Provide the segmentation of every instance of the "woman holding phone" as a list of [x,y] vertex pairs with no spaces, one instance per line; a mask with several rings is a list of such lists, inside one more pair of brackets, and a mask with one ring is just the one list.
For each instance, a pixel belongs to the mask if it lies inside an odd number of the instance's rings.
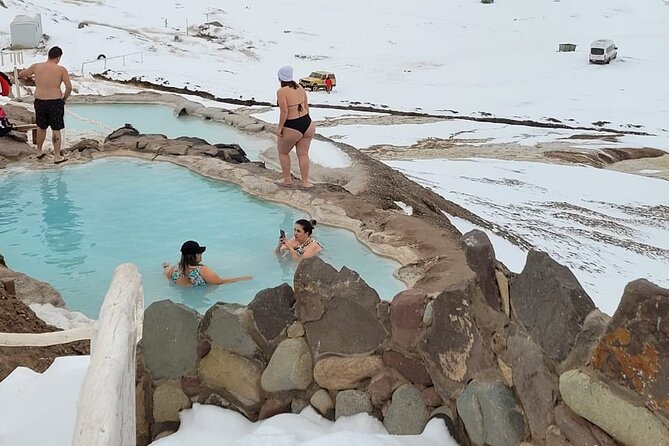
[[291,258],[298,261],[318,255],[323,249],[319,242],[312,236],[314,228],[317,224],[316,220],[311,220],[301,219],[295,222],[293,238],[286,240],[285,232],[281,229],[279,242],[275,250],[276,256],[281,256],[288,252]]

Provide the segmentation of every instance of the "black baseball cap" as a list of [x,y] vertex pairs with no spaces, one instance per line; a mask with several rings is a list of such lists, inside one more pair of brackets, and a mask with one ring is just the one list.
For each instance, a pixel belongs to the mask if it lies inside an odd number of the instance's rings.
[[190,240],[184,243],[181,247],[181,253],[184,254],[198,254],[202,253],[206,250],[206,246],[200,246],[197,242]]

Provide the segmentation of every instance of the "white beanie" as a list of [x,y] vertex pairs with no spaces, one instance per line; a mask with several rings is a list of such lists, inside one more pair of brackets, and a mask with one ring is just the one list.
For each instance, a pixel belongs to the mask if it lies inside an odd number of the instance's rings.
[[283,82],[289,82],[293,80],[293,68],[290,66],[282,66],[278,71],[278,79]]

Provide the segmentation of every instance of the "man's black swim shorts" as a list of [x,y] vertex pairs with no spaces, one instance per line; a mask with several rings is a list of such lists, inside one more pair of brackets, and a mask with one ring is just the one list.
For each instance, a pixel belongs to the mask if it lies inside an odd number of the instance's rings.
[[50,100],[34,99],[34,106],[36,118],[36,123],[39,128],[44,129],[51,127],[52,130],[60,130],[64,128],[64,101],[61,99],[48,99]]

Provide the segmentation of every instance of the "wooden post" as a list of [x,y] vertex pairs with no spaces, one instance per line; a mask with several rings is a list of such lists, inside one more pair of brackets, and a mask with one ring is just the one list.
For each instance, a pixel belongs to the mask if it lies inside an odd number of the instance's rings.
[[90,339],[93,333],[93,326],[85,326],[67,330],[44,333],[0,333],[0,346],[7,347],[25,347],[30,346],[37,347],[41,347],[64,344],[77,341]]
[[91,357],[89,366],[81,386],[77,407],[77,413],[72,446],[136,446],[135,393],[136,345],[140,335],[143,316],[143,291],[141,279],[136,266],[131,264],[122,264],[117,268],[101,309],[95,333],[91,340]]
[[14,66],[14,80],[16,87],[16,96],[19,100],[21,98],[20,85],[18,74],[18,70],[16,66]]

